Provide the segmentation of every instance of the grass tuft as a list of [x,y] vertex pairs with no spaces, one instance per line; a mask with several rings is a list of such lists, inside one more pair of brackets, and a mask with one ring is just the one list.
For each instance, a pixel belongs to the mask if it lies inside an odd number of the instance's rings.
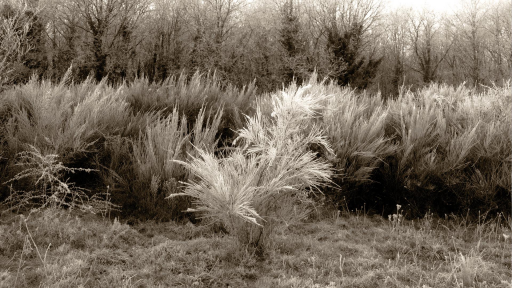
[[308,92],[308,87],[297,89],[292,87],[287,91],[272,96],[273,110],[269,118],[264,116],[258,108],[255,117],[247,117],[246,128],[239,130],[239,135],[235,140],[239,145],[236,151],[220,159],[211,153],[197,149],[199,156],[193,157],[189,163],[180,161],[193,175],[184,192],[176,195],[186,195],[195,199],[196,207],[188,211],[200,212],[203,217],[207,217],[223,223],[230,233],[236,235],[241,243],[261,248],[266,245],[276,224],[282,222],[286,216],[279,212],[291,210],[282,207],[298,205],[305,200],[309,191],[317,189],[322,185],[329,182],[332,172],[330,165],[317,158],[315,154],[307,148],[311,144],[316,144],[331,152],[330,147],[318,126],[311,123],[317,115],[315,110],[323,108],[320,104],[326,97]]

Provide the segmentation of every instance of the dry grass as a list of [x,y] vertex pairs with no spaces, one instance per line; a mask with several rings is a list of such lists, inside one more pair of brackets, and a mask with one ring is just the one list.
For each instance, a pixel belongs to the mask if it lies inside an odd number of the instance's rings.
[[185,115],[192,124],[198,114],[200,109],[206,107],[206,110],[224,110],[220,128],[225,130],[232,129],[238,129],[242,127],[243,121],[242,113],[249,114],[253,111],[253,102],[256,97],[256,87],[253,83],[239,89],[230,85],[222,85],[215,73],[204,75],[197,72],[189,78],[186,74],[170,77],[160,83],[151,83],[146,79],[138,79],[128,85],[125,90],[126,100],[129,104],[132,111],[136,113],[143,112],[159,111],[165,114],[171,114],[174,108],[177,107],[181,114]]
[[17,174],[11,179],[5,183],[6,185],[26,180],[33,185],[33,189],[26,191],[18,191],[13,189],[11,184],[10,195],[3,203],[9,207],[4,211],[25,211],[29,209],[43,209],[49,207],[53,209],[77,209],[94,213],[106,213],[111,210],[116,209],[116,206],[104,199],[98,193],[89,198],[86,190],[76,186],[63,179],[63,173],[73,173],[80,171],[89,173],[94,172],[90,169],[74,168],[69,168],[63,165],[58,159],[58,155],[44,155],[36,147],[29,145],[30,150],[19,153],[19,159],[16,165],[21,167],[22,171]]
[[371,177],[373,170],[379,167],[386,157],[397,153],[398,147],[391,140],[389,136],[385,135],[387,123],[390,116],[389,107],[385,107],[380,99],[376,98],[361,97],[353,91],[345,89],[331,99],[327,106],[329,109],[324,112],[323,119],[323,124],[330,143],[332,143],[336,156],[335,164],[337,168],[343,171],[343,176],[345,180],[353,181],[352,183],[369,181]]
[[329,183],[332,172],[330,165],[308,150],[309,145],[315,144],[331,153],[330,146],[322,135],[322,131],[314,122],[318,110],[324,108],[321,102],[329,96],[311,93],[306,86],[299,89],[293,87],[272,96],[272,111],[270,117],[262,114],[258,105],[255,117],[247,117],[246,127],[240,130],[235,142],[239,143],[234,152],[224,157],[219,157],[199,149],[197,157],[192,157],[190,162],[178,161],[191,172],[192,176],[183,193],[170,196],[191,196],[197,206],[187,211],[201,213],[202,216],[222,223],[230,233],[238,236],[240,243],[262,249],[267,243],[276,222],[286,222],[283,211],[290,212],[289,208],[307,199],[306,195],[312,190],[318,191],[323,184]]
[[[510,219],[498,227],[487,224],[468,224],[462,219],[437,219],[431,216],[415,221],[405,220],[399,227],[379,217],[356,215],[335,216],[320,221],[284,226],[273,235],[272,245],[266,251],[263,259],[236,244],[236,238],[214,232],[214,227],[147,222],[131,227],[116,221],[110,222],[98,217],[49,209],[24,216],[3,215],[0,224],[0,287],[227,287],[483,287],[511,287],[511,266],[510,239],[494,236],[510,232]],[[479,237],[475,231],[486,227],[495,232]]]
[[222,109],[213,114],[206,112],[203,107],[199,112],[193,127],[189,129],[186,116],[180,117],[177,107],[168,117],[161,117],[146,124],[145,134],[140,136],[138,140],[133,142],[133,159],[135,175],[137,180],[135,189],[140,192],[137,196],[139,200],[138,206],[143,210],[162,215],[169,214],[176,215],[187,208],[188,202],[177,200],[168,201],[164,199],[167,195],[179,193],[178,181],[186,181],[189,173],[175,161],[187,161],[189,154],[194,154],[193,146],[214,152],[217,142],[216,134],[222,117]]
[[[72,182],[83,181],[79,183],[100,192],[115,191],[114,202],[125,207],[128,214],[132,208],[151,217],[172,218],[188,207],[186,203],[170,209],[163,199],[166,194],[180,190],[177,183],[186,180],[186,173],[173,168],[177,163],[166,163],[174,159],[186,159],[188,152],[192,152],[191,144],[213,152],[217,147],[221,126],[230,125],[228,121],[239,121],[237,114],[248,109],[255,87],[240,90],[230,87],[221,87],[215,77],[204,77],[197,74],[189,81],[183,76],[176,80],[169,79],[156,94],[171,98],[170,107],[162,107],[146,113],[133,113],[131,97],[144,82],[137,82],[132,86],[122,85],[116,88],[89,80],[79,84],[69,83],[66,77],[58,84],[33,80],[25,85],[15,87],[0,94],[0,146],[3,152],[0,160],[2,184],[20,172],[13,156],[35,148],[43,155],[54,155],[67,167],[82,167],[102,171],[96,174],[73,173],[69,170],[64,171],[65,177],[73,177]],[[4,200],[9,194],[9,189],[0,185],[0,199]],[[134,208],[132,199],[137,199],[146,205]],[[14,185],[13,190],[32,190],[28,187]],[[169,214],[155,204],[157,200],[163,203]],[[226,105],[217,101],[223,97],[224,101]],[[230,111],[227,117],[224,111]],[[165,108],[171,111],[161,111]]]
[[125,128],[129,121],[128,104],[123,100],[122,89],[115,89],[102,82],[97,84],[87,81],[81,84],[65,85],[65,78],[58,86],[48,82],[38,82],[34,80],[25,85],[14,88],[5,92],[2,96],[3,101],[13,108],[4,112],[7,119],[3,128],[7,148],[14,153],[18,153],[26,149],[25,145],[30,144],[38,148],[44,153],[51,153],[61,155],[75,155],[79,153],[87,153],[95,148],[90,147],[104,135],[120,134]]
[[[124,207],[125,215],[136,213],[152,218],[173,219],[188,205],[177,205],[173,208],[154,205],[154,193],[161,195],[171,191],[180,192],[179,181],[186,181],[186,172],[172,167],[180,165],[163,163],[171,159],[187,161],[187,152],[199,158],[192,145],[218,155],[232,151],[237,130],[241,131],[240,141],[247,139],[247,152],[272,158],[273,153],[287,150],[308,151],[325,160],[338,170],[333,180],[341,189],[325,189],[325,193],[340,207],[348,205],[350,209],[364,207],[377,213],[393,212],[395,203],[403,205],[409,217],[421,216],[430,210],[440,215],[452,212],[464,214],[469,208],[475,218],[478,212],[509,213],[512,164],[511,119],[512,99],[508,87],[491,87],[481,94],[461,86],[433,85],[417,92],[403,91],[398,99],[386,101],[327,83],[319,83],[314,76],[309,80],[306,96],[295,108],[306,117],[284,125],[286,117],[275,117],[275,107],[295,101],[292,97],[276,100],[277,93],[257,97],[254,85],[239,89],[221,84],[216,76],[197,73],[190,78],[183,75],[155,84],[142,79],[115,87],[89,80],[79,84],[70,83],[66,78],[57,84],[35,81],[3,91],[0,95],[0,147],[2,154],[0,161],[0,178],[3,184],[20,172],[14,156],[34,146],[44,155],[58,155],[65,167],[80,167],[101,170],[98,174],[66,174],[83,187],[101,192],[115,191],[114,201]],[[163,121],[177,116],[178,132],[165,128]],[[280,145],[280,141],[292,133],[301,132],[303,137],[290,138],[295,146]],[[4,185],[0,190],[0,198],[5,199],[10,191]],[[242,112],[248,115],[251,128],[242,129],[245,125]],[[292,85],[286,92],[292,96],[299,88]],[[148,203],[142,210],[137,206],[139,202]],[[314,102],[316,107],[303,109]],[[308,126],[300,121],[315,123]],[[312,138],[325,137],[319,142]],[[325,150],[326,143],[333,151]],[[21,191],[27,187],[13,187]]]
[[511,117],[506,111],[512,109],[511,87],[491,88],[480,94],[461,86],[455,88],[444,85],[433,85],[417,92],[403,91],[398,99],[384,102],[379,98],[357,93],[349,89],[317,84],[312,84],[324,94],[328,91],[334,95],[323,112],[322,126],[336,155],[330,162],[343,173],[335,181],[345,191],[326,191],[340,207],[347,203],[353,209],[365,205],[376,213],[390,213],[397,202],[403,205],[409,217],[420,217],[430,210],[441,215],[452,212],[461,214],[470,209],[474,218],[479,211],[490,211],[495,215],[500,212],[509,213],[512,162]]

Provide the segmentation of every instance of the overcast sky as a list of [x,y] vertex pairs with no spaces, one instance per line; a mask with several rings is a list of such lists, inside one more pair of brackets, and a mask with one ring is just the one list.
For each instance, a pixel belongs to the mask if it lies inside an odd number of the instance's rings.
[[[461,7],[468,5],[472,0],[381,0],[385,3],[389,4],[383,6],[388,7],[392,10],[401,7],[411,7],[415,9],[421,9],[425,7],[433,10],[437,12],[446,13],[450,14],[458,10],[464,9]],[[486,7],[487,3],[493,2],[495,3],[504,1],[507,2],[511,0],[476,0],[479,7]]]
[[435,11],[442,12],[446,12],[448,13],[452,11],[456,8],[461,4],[462,0],[384,0],[389,2],[392,9],[403,7],[411,7],[416,9],[420,9],[426,7]]

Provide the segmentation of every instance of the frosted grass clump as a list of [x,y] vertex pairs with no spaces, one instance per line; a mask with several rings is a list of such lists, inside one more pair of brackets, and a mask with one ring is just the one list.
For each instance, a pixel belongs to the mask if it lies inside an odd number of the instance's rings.
[[311,144],[315,144],[329,153],[333,153],[331,148],[319,126],[314,123],[319,111],[324,109],[323,105],[330,96],[314,93],[307,86],[296,89],[292,86],[282,93],[271,95],[272,111],[270,116],[264,116],[258,105],[254,117],[247,116],[246,127],[238,131],[239,134],[235,141],[236,148],[233,153],[222,158],[216,156],[212,153],[198,149],[198,157],[192,157],[190,162],[177,161],[189,169],[192,175],[183,193],[176,195],[187,195],[195,198],[195,208],[188,211],[201,213],[202,217],[210,218],[223,223],[231,234],[236,235],[241,243],[261,248],[267,241],[274,227],[280,223],[289,221],[295,214],[291,212],[307,200],[306,196],[310,191],[319,189],[323,185],[328,184],[333,173],[330,165],[309,149]]

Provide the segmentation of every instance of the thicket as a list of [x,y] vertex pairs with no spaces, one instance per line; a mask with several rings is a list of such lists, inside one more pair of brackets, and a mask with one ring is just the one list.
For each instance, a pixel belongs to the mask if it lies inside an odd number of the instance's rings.
[[[66,78],[57,85],[45,81],[39,82],[35,80],[2,92],[0,99],[0,128],[1,198],[5,199],[15,191],[31,191],[38,178],[28,178],[7,182],[29,167],[21,162],[23,153],[35,149],[40,156],[57,155],[52,163],[76,170],[62,171],[60,179],[88,190],[89,196],[98,193],[109,196],[113,203],[122,206],[121,215],[145,218],[170,219],[183,217],[182,211],[188,207],[187,200],[165,201],[165,197],[180,190],[179,181],[187,180],[187,172],[172,160],[185,160],[190,152],[193,156],[195,147],[217,151],[232,141],[230,129],[234,129],[240,125],[243,114],[250,114],[251,102],[256,96],[253,84],[241,90],[228,86],[223,88],[214,75],[206,76],[195,74],[190,80],[184,75],[168,79],[162,83],[150,83],[145,79],[139,79],[131,83],[113,87],[104,82],[86,81],[80,84],[66,84]],[[25,203],[27,208],[36,203]],[[87,172],[75,169],[93,169]],[[43,189],[42,194],[51,193]]]
[[320,87],[338,95],[329,105],[332,110],[324,116],[324,128],[337,157],[333,163],[342,173],[337,182],[342,187],[341,191],[326,192],[334,198],[336,204],[347,204],[350,209],[371,209],[386,216],[393,211],[395,203],[402,205],[409,217],[419,217],[430,211],[443,216],[450,213],[462,214],[469,213],[475,215],[488,212],[510,214],[512,149],[511,140],[511,101],[510,88],[489,88],[485,93],[477,93],[462,86],[456,88],[445,85],[434,84],[417,92],[403,91],[396,100],[384,102],[379,98],[357,93],[349,89],[340,89],[334,86]]
[[[65,79],[59,84],[33,80],[26,85],[16,86],[0,93],[0,200],[37,189],[38,196],[53,195],[52,187],[40,187],[37,177],[15,177],[36,166],[27,162],[27,154],[60,166],[57,183],[72,184],[90,197],[96,194],[120,207],[119,216],[143,219],[178,219],[194,215],[182,212],[188,208],[202,209],[193,199],[201,199],[211,189],[225,189],[225,206],[239,190],[247,188],[247,199],[238,203],[257,214],[241,213],[260,224],[258,216],[276,215],[282,207],[294,207],[298,198],[285,196],[281,192],[288,189],[298,195],[325,195],[337,209],[366,209],[382,215],[391,214],[399,203],[408,217],[422,216],[429,211],[443,216],[450,213],[503,213],[510,216],[511,202],[512,145],[510,140],[512,99],[509,88],[489,88],[481,94],[461,86],[432,85],[418,92],[402,91],[397,99],[384,101],[380,98],[328,83],[319,83],[313,76],[304,87],[293,86],[271,94],[257,95],[253,84],[241,89],[221,85],[216,77],[197,74],[190,78],[179,76],[157,84],[141,78],[115,87],[103,82],[87,81],[80,84],[70,83]],[[323,177],[321,182],[309,181],[302,170],[309,163],[327,163],[334,171],[331,185],[309,191],[330,177]],[[257,199],[251,194],[261,187],[277,189]],[[41,197],[29,198],[22,204],[26,209],[38,204]],[[279,171],[286,171],[287,179],[280,182],[272,178],[281,175]],[[165,197],[185,192],[191,197]],[[303,205],[313,205],[301,197]],[[272,203],[277,210],[268,210]],[[290,209],[287,213],[295,213],[299,210]],[[15,203],[6,202],[8,208]]]

